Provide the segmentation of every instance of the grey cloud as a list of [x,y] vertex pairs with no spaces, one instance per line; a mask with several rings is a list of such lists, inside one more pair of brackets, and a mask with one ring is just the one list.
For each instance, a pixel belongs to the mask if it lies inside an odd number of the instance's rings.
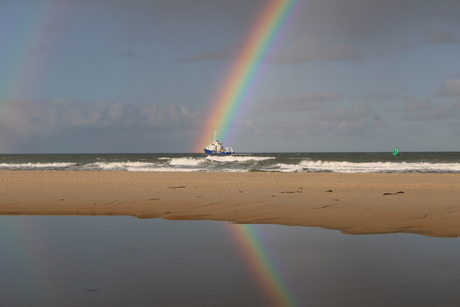
[[[373,57],[380,57],[392,52],[405,52],[420,48],[425,44],[432,44],[456,43],[460,42],[458,37],[452,34],[460,32],[460,6],[457,1],[447,0],[432,1],[428,0],[325,0],[303,1],[293,20],[286,39],[281,39],[282,43],[278,44],[268,60],[276,62],[348,61],[359,61]],[[219,61],[228,60],[233,53],[224,48],[208,49],[178,60],[184,62],[211,61]],[[239,18],[239,13],[231,10],[235,18]],[[210,35],[218,35],[219,31],[212,30]],[[245,36],[240,33],[237,39],[244,40]],[[219,41],[217,36],[208,40]],[[264,2],[256,2],[258,6]],[[226,45],[236,43],[232,41]]]
[[456,44],[460,44],[460,38],[456,37],[450,32],[442,28],[438,27],[433,27],[431,28],[425,32],[425,41],[429,44],[437,45],[440,44],[451,43]]
[[407,92],[408,88],[407,87],[399,90],[393,91],[376,92],[367,94],[361,97],[361,98],[366,99],[391,99],[401,97],[403,97],[405,92]]
[[440,90],[438,91],[437,96],[442,97],[460,97],[460,79],[452,79],[445,81],[441,86]]
[[434,105],[432,109],[426,112],[424,112],[420,113],[416,119],[423,120],[440,120],[449,118],[454,115],[454,113],[452,108],[449,104],[445,102],[441,102]]
[[300,136],[319,136],[332,134],[341,135],[366,135],[371,134],[377,129],[388,127],[379,115],[372,116],[370,109],[367,106],[361,105],[348,108],[338,107],[332,110],[315,111],[309,114],[308,117],[301,120],[296,120],[280,118],[269,123],[259,123],[258,128],[255,129],[259,135],[267,136],[277,136],[282,137],[295,135]]
[[130,49],[125,49],[121,51],[118,55],[120,57],[129,57],[133,58],[137,57],[137,55],[134,50]]
[[315,38],[305,38],[300,40],[296,40],[292,45],[282,49],[275,53],[270,59],[275,62],[299,62],[322,61],[358,61],[363,59],[367,56],[362,51],[351,45],[343,44],[326,44]]
[[460,99],[459,99],[454,103],[454,107],[460,109]]
[[330,121],[339,121],[337,122],[346,121],[356,121],[371,115],[371,109],[366,105],[355,105],[357,106],[345,107],[340,106],[330,110],[322,110],[318,116],[322,119]]
[[46,45],[42,44],[41,44],[36,47],[27,49],[26,52],[29,55],[33,55],[38,54],[43,52],[47,52],[49,49]]
[[455,123],[451,125],[451,127],[453,130],[453,132],[452,132],[454,136],[460,137],[460,125],[459,123]]
[[62,128],[75,128],[94,129],[103,128],[132,129],[146,127],[169,127],[184,128],[197,125],[201,120],[202,114],[186,106],[180,106],[170,105],[166,107],[161,107],[154,105],[136,105],[119,102],[86,102],[66,100],[44,101],[8,100],[3,106],[12,114],[17,114],[15,121],[3,121],[4,127],[24,137],[35,135],[46,135],[59,134]]
[[[171,1],[159,0],[95,0],[89,1],[81,0],[72,1],[77,10],[95,12],[87,16],[96,22],[99,17],[99,11],[103,12],[109,22],[116,26],[118,31],[113,33],[127,37],[132,41],[145,41],[146,37],[152,42],[157,42],[163,46],[175,47],[179,50],[197,46],[213,52],[210,48],[210,43],[221,46],[234,45],[244,35],[245,31],[251,27],[257,14],[266,4],[264,0],[245,1],[241,0],[227,1],[199,0],[195,1],[185,0],[175,0]],[[194,56],[184,56],[182,61]],[[240,38],[234,38],[238,34]],[[221,49],[217,46],[216,50]]]
[[292,99],[305,101],[306,102],[330,102],[342,100],[342,95],[337,93],[329,92],[310,92],[308,93],[300,94],[296,96],[293,96]]
[[409,133],[415,136],[421,136],[426,135],[429,131],[429,129],[424,125],[420,123],[415,123],[417,124],[412,124],[405,127],[405,132]]
[[402,108],[401,110],[404,111],[413,111],[426,110],[430,109],[430,104],[427,102],[423,101],[419,101],[413,97],[411,96],[410,96],[405,99],[406,103],[405,104]]
[[302,111],[315,110],[320,109],[325,107],[324,103],[338,101],[342,100],[342,95],[337,93],[327,92],[310,92],[306,93],[302,93],[290,95],[273,97],[267,98],[259,103],[259,109],[263,110],[274,111],[285,111],[289,112],[296,111]]
[[429,0],[372,0],[315,0],[305,2],[291,30],[296,34],[290,41],[294,41],[293,46],[285,47],[273,57],[279,61],[315,61],[319,60],[330,61],[357,61],[373,57],[381,57],[394,52],[407,52],[421,47],[425,44],[457,43],[459,38],[451,34],[460,32],[460,2],[448,0],[433,1]]
[[357,121],[342,121],[338,122],[335,128],[336,131],[341,134],[354,134],[359,132],[363,132],[369,127],[369,123],[366,121],[361,120]]
[[323,135],[329,133],[333,130],[329,123],[325,122],[311,121],[296,121],[285,119],[280,119],[269,124],[262,122],[257,123],[253,130],[256,136],[265,137],[277,137],[308,136]]
[[445,102],[433,103],[417,101],[417,100],[411,97],[406,100],[406,103],[401,110],[405,113],[402,118],[409,121],[430,121],[447,119],[454,116],[458,114],[458,110],[453,106]]
[[383,45],[405,39],[412,35],[422,35],[421,29],[431,28],[435,25],[442,23],[452,29],[458,29],[460,25],[460,5],[458,1],[446,0],[433,1],[429,0],[375,0],[371,1],[365,0],[316,0],[307,2],[304,6],[304,13],[308,17],[300,22],[305,25],[305,31],[311,31],[354,40],[356,42],[365,42],[376,43],[380,41]]
[[189,57],[179,59],[177,62],[197,62],[220,61],[226,61],[231,59],[235,52],[236,48],[232,47],[227,47],[229,48],[223,48],[219,50],[211,50],[203,51]]
[[387,125],[381,116],[377,114],[377,115],[374,116],[371,121],[372,126],[377,127],[387,127]]
[[[289,62],[287,63],[300,62],[327,61],[359,61],[367,57],[365,53],[351,45],[343,44],[326,44],[315,38],[303,38],[301,39],[297,39],[292,45],[281,48],[273,54],[266,60],[269,62]],[[206,50],[184,58],[179,59],[178,62],[194,62],[217,61],[226,61],[232,59],[238,49],[237,47],[226,47],[218,50]]]
[[50,23],[48,23],[44,28],[45,31],[48,32],[63,31],[67,31],[72,30],[72,27],[68,24],[64,23],[52,22]]
[[356,105],[348,108],[340,106],[332,110],[323,110],[318,115],[318,119],[321,121],[326,121],[333,131],[334,131],[338,134],[363,135],[368,134],[375,128],[379,128],[386,127],[386,125],[382,118],[378,115],[371,117],[372,115],[371,109],[366,105]]

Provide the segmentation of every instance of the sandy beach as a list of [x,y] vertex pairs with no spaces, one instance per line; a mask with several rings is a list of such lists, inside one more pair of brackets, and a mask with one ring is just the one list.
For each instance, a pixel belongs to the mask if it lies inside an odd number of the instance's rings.
[[47,171],[0,171],[0,215],[123,215],[141,218],[162,218],[170,220],[216,220],[243,223],[294,225],[336,229],[347,234],[412,233],[430,236],[447,237],[456,237],[460,235],[460,174],[388,174],[364,173],[354,174],[332,173],[287,173],[159,172]]

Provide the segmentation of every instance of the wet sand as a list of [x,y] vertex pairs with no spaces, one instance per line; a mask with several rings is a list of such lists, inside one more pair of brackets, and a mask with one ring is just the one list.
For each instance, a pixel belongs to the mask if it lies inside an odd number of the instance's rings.
[[198,220],[202,219],[228,221],[235,223],[275,224],[319,227],[338,230],[347,234],[411,233],[442,237],[460,237],[460,174],[352,174],[330,173],[260,173],[162,172],[32,171],[0,171],[0,215],[124,215],[142,218],[162,218],[170,220]]

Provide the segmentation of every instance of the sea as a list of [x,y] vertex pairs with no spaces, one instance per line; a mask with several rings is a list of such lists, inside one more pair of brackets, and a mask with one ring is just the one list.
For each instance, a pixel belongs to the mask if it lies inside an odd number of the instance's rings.
[[391,152],[328,152],[324,153],[239,153],[229,156],[208,156],[204,154],[169,153],[148,153],[136,154],[132,153],[114,154],[0,154],[0,170],[87,171],[144,171],[167,172],[282,172],[286,173],[299,172],[326,172],[349,173],[460,173],[460,152],[404,152],[397,156],[393,156]]

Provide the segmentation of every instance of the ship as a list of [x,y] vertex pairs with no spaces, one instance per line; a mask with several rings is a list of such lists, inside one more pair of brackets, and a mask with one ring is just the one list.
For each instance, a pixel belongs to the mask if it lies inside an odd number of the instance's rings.
[[224,147],[223,144],[216,139],[217,132],[215,130],[214,133],[214,139],[204,150],[205,154],[210,155],[216,156],[225,155],[231,155],[235,153],[231,147]]

